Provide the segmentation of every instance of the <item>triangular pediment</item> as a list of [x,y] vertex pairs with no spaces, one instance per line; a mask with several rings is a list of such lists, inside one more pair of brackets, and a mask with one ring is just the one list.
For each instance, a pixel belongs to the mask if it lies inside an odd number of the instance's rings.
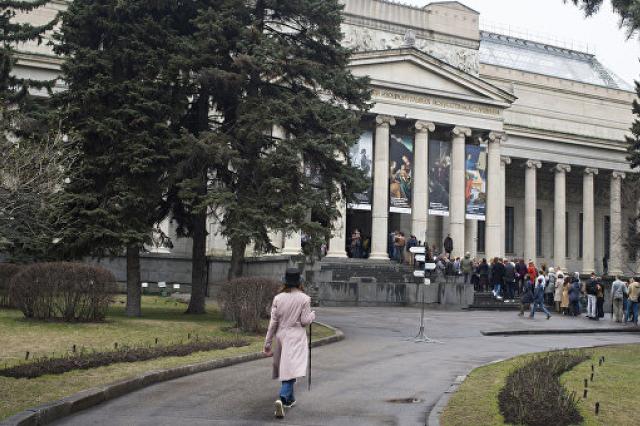
[[473,9],[458,1],[436,1],[438,2],[433,2],[426,5],[423,9],[428,9],[436,7],[445,7],[451,9],[469,12],[471,12],[479,15],[479,12]]
[[443,62],[415,48],[401,48],[378,51],[361,52],[353,55],[350,64],[350,68],[354,75],[370,77],[372,85],[392,87],[409,91],[416,91],[429,93],[450,98],[455,98],[507,107],[517,99],[514,95],[486,81]]

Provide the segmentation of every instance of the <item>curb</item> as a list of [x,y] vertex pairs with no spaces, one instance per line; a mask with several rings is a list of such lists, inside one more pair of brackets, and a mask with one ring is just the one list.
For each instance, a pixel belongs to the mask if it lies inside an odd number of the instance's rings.
[[[49,424],[57,420],[107,401],[111,400],[154,384],[212,370],[266,358],[262,353],[251,353],[243,355],[198,363],[169,369],[149,371],[132,378],[85,390],[65,398],[20,412],[0,422],[0,426],[37,426]],[[335,327],[319,322],[314,323],[328,328],[333,331],[334,335],[312,342],[310,347],[318,347],[344,340],[344,333]]]
[[634,327],[628,327],[624,328],[616,327],[606,327],[604,328],[569,329],[542,329],[536,330],[532,329],[510,330],[481,331],[481,334],[485,336],[507,336],[530,335],[546,335],[575,334],[585,334],[608,333],[640,333],[640,328]]
[[457,376],[453,383],[451,385],[448,390],[443,393],[431,410],[426,420],[426,426],[440,426],[440,417],[442,413],[447,405],[452,395],[457,391],[459,387],[466,379],[467,375]]

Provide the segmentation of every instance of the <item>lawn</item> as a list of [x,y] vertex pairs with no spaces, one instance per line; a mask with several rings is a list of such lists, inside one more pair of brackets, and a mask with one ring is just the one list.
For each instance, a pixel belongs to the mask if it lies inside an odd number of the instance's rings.
[[[20,311],[0,309],[0,362],[2,366],[24,362],[27,350],[29,357],[68,353],[75,344],[78,351],[83,347],[87,350],[114,349],[115,342],[118,346],[153,345],[157,337],[159,345],[187,341],[189,336],[210,337],[236,337],[230,323],[224,321],[214,305],[208,305],[208,314],[200,316],[184,316],[186,305],[172,299],[144,296],[143,301],[143,318],[129,318],[125,316],[123,299],[119,298],[111,309],[106,322],[97,324],[44,323],[24,320]],[[263,335],[241,335],[252,343],[246,347],[195,353],[185,357],[168,357],[133,363],[121,363],[89,370],[71,372],[60,375],[49,375],[34,379],[16,379],[0,377],[0,420],[22,410],[65,397],[87,388],[116,381],[148,371],[195,363],[225,357],[261,351]],[[331,335],[333,331],[317,325],[314,329],[314,340]]]
[[[575,391],[581,399],[584,386],[584,378],[590,378],[591,364],[595,365],[594,382],[589,384],[589,394],[587,400],[581,400],[579,406],[580,412],[585,419],[584,425],[628,425],[637,424],[637,407],[635,396],[640,386],[640,375],[637,370],[640,365],[640,345],[631,345],[602,347],[586,350],[593,356],[592,360],[584,362],[562,376],[561,381],[569,391]],[[504,385],[505,379],[512,370],[525,363],[533,355],[524,355],[512,359],[478,368],[473,371],[452,397],[441,417],[441,425],[448,426],[486,425],[491,426],[505,424],[498,405],[498,393]],[[597,417],[594,412],[595,401],[600,401],[600,413]],[[605,357],[605,362],[602,367],[597,366],[600,355]]]

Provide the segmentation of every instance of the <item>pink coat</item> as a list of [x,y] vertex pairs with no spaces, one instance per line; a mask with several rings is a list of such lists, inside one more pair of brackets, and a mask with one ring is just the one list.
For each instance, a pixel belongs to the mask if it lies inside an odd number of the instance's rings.
[[308,342],[305,327],[315,320],[315,312],[311,311],[310,302],[310,297],[298,289],[292,289],[290,293],[282,292],[275,297],[272,304],[271,317],[266,337],[265,347],[271,347],[274,334],[277,344],[273,352],[273,378],[283,381],[305,376],[307,371],[308,353]]

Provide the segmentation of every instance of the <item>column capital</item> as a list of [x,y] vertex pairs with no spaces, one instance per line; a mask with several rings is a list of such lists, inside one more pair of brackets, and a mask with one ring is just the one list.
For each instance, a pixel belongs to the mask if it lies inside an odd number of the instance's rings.
[[421,120],[417,120],[415,123],[415,128],[418,133],[424,133],[433,132],[435,129],[435,124],[432,122],[425,121]]
[[393,116],[385,115],[377,115],[376,118],[376,124],[379,126],[394,126],[396,125],[396,121],[394,117]]
[[626,173],[618,171],[613,171],[612,174],[612,179],[625,179],[626,177]]
[[510,165],[512,162],[512,161],[511,157],[505,156],[501,156],[501,165],[506,166],[506,165]]
[[588,167],[584,169],[584,174],[587,175],[598,175],[599,171],[597,168],[590,168]]
[[463,136],[467,137],[471,137],[472,132],[470,128],[457,126],[452,129],[452,134],[457,137]]
[[571,166],[567,164],[565,164],[559,163],[554,166],[553,171],[556,173],[566,173],[571,172]]
[[532,169],[530,168],[539,169],[542,167],[542,163],[540,161],[536,160],[527,160],[525,164],[526,167]]
[[489,142],[500,143],[505,142],[508,138],[507,134],[504,132],[497,132],[491,131],[488,136],[488,140]]

